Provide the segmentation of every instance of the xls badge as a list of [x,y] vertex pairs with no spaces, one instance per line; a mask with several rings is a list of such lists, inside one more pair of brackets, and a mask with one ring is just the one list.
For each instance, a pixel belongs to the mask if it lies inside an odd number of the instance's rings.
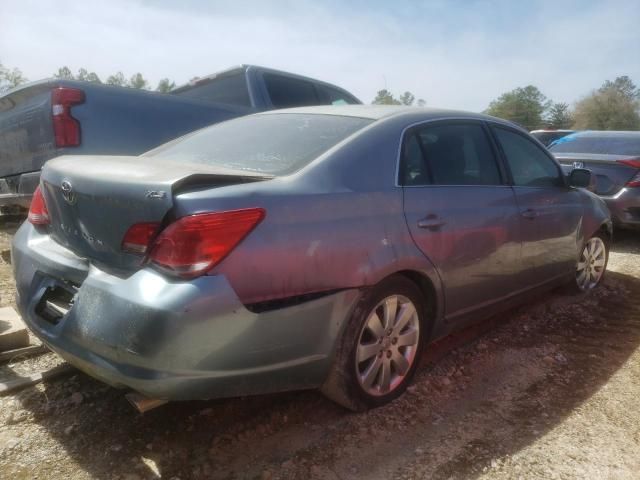
[[68,204],[72,205],[76,203],[77,199],[75,192],[73,190],[72,184],[67,180],[63,180],[61,184],[62,195],[64,199]]

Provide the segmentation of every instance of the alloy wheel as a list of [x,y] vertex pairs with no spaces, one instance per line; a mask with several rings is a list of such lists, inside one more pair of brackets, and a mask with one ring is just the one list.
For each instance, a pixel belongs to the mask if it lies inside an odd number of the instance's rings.
[[385,395],[395,390],[402,382],[405,376],[410,370],[415,360],[420,338],[420,320],[415,306],[408,298],[401,295],[392,295],[382,300],[369,314],[360,334],[356,351],[356,373],[359,384],[366,393],[375,396]]
[[598,237],[592,237],[585,245],[576,269],[576,281],[579,288],[584,291],[594,288],[600,281],[604,273],[606,265],[606,247],[603,240]]

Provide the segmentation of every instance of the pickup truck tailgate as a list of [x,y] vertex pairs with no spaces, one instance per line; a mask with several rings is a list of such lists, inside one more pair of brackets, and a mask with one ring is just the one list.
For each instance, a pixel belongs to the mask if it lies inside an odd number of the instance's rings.
[[38,171],[48,159],[55,155],[56,148],[54,139],[51,110],[51,90],[54,86],[48,82],[34,84],[21,88],[17,88],[0,97],[0,178],[26,172]]

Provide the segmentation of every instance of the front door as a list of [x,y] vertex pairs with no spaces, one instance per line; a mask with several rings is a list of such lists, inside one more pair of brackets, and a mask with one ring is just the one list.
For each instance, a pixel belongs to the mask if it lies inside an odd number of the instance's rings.
[[404,140],[399,180],[403,184],[405,216],[412,236],[416,244],[438,269],[444,287],[446,316],[449,320],[508,295],[517,289],[517,279],[520,269],[520,245],[518,241],[519,215],[513,190],[506,184],[505,172],[498,162],[489,138],[489,132],[482,122],[464,121],[427,123],[407,131]]
[[574,272],[579,248],[578,242],[583,209],[580,193],[566,184],[559,164],[541,147],[519,131],[504,126],[492,125],[492,129],[504,156],[511,176],[520,215],[520,238],[522,246],[522,262],[523,270],[520,282],[524,288],[537,285]]

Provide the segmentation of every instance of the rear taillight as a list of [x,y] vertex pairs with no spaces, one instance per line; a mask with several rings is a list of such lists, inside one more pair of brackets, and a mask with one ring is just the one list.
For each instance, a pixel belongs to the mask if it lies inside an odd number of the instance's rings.
[[[151,224],[137,224],[130,228],[125,237],[122,248],[131,252],[142,253],[149,251],[148,260],[168,273],[185,278],[192,278],[204,274],[225,258],[265,217],[265,209],[257,208],[230,211],[199,214],[183,217],[168,226],[152,241],[155,231],[151,232]],[[145,237],[149,243],[144,244]]]
[[52,102],[52,113],[55,142],[57,147],[70,147],[80,145],[80,124],[71,114],[71,107],[85,102],[85,95],[83,91],[79,89],[64,87],[60,87],[52,90],[51,98]]
[[160,223],[139,223],[130,227],[124,236],[121,247],[123,251],[136,254],[145,254],[151,241],[160,227]]
[[[629,159],[617,160],[617,164],[618,163],[631,167],[635,168],[640,169],[640,159],[634,158],[633,159]],[[624,186],[631,187],[640,187],[640,172],[637,172]]]
[[29,222],[35,225],[46,225],[50,223],[49,213],[41,190],[40,186],[38,186],[35,191],[31,202],[30,209],[28,214],[28,218]]
[[633,178],[626,183],[626,186],[629,187],[640,187],[640,172],[638,172]]

